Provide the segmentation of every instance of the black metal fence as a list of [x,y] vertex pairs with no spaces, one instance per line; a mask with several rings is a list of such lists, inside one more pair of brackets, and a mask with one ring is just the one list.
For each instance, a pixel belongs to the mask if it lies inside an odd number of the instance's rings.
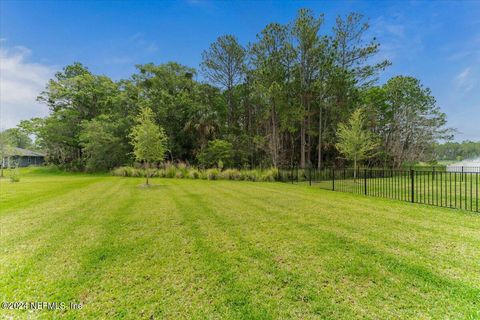
[[480,167],[471,167],[467,170],[437,170],[433,167],[429,170],[423,169],[397,169],[359,168],[355,170],[351,168],[328,168],[324,169],[291,167],[287,169],[280,169],[278,180],[293,183],[302,183],[334,191],[348,192],[360,194],[444,207],[461,209],[480,213],[479,195],[480,191]]

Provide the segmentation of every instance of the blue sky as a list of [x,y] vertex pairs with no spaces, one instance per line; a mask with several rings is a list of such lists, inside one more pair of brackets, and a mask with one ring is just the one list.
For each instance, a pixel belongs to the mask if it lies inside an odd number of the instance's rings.
[[427,1],[423,2],[389,1],[308,1],[304,2],[256,1],[222,2],[194,0],[173,2],[167,1],[12,1],[4,0],[0,2],[0,87],[1,127],[14,127],[19,120],[47,114],[47,109],[35,102],[35,97],[43,88],[46,80],[65,65],[79,60],[95,72],[117,79],[129,77],[135,70],[134,65],[151,62],[157,63],[176,61],[189,66],[198,67],[202,51],[219,36],[226,33],[236,35],[243,44],[254,41],[257,33],[269,22],[287,23],[295,17],[297,8],[310,7],[316,14],[325,13],[324,31],[329,32],[336,16],[355,11],[368,17],[371,25],[370,34],[376,36],[381,44],[379,58],[388,58],[394,64],[380,77],[380,84],[395,75],[409,75],[419,78],[423,84],[431,89],[441,109],[448,114],[449,125],[458,129],[457,140],[469,139],[480,140],[480,37],[480,1]]

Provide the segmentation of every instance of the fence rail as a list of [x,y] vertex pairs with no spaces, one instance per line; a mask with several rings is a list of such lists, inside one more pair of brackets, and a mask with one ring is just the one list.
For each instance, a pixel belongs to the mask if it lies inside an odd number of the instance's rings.
[[411,202],[451,208],[456,208],[480,213],[479,195],[480,191],[480,170],[463,170],[455,171],[437,170],[395,169],[361,168],[356,169],[350,168],[328,168],[324,169],[291,167],[279,170],[278,180],[293,183],[303,183],[334,191],[347,192]]

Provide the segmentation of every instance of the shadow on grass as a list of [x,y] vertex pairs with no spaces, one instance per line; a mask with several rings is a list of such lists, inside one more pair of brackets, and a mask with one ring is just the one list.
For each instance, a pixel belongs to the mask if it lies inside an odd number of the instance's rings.
[[139,188],[148,190],[155,189],[165,188],[169,187],[168,185],[158,184],[142,184],[138,186]]

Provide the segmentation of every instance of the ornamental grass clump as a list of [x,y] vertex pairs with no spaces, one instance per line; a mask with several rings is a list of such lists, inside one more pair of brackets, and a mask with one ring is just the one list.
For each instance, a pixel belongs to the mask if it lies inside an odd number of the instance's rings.
[[208,179],[207,172],[207,170],[203,169],[201,170],[199,170],[199,179],[206,180]]
[[259,181],[260,174],[259,173],[257,170],[244,170],[246,171],[241,171],[241,174],[242,180],[251,181]]
[[209,168],[206,172],[208,181],[209,180],[217,180],[219,178],[220,172],[218,169],[214,168],[210,169]]
[[176,173],[176,177],[183,178],[188,177],[189,169],[189,168],[186,163],[181,162],[176,165],[177,172]]
[[194,168],[190,168],[188,171],[188,173],[187,177],[190,179],[200,179],[201,175],[199,171],[200,170],[198,170]]
[[127,177],[128,176],[127,172],[129,167],[119,167],[114,169],[113,169],[111,173],[115,176],[123,176]]
[[237,169],[227,169],[223,171],[220,174],[221,179],[228,180],[241,180],[242,177],[240,171]]
[[278,177],[278,169],[274,168],[264,169],[249,169],[251,170],[228,169],[222,170],[218,168],[202,169],[191,167],[183,163],[176,164],[170,163],[166,163],[164,166],[158,169],[150,168],[151,169],[142,168],[141,164],[135,164],[136,167],[131,167],[123,166],[112,170],[112,175],[128,177],[147,177],[145,176],[162,178],[185,179],[221,180],[228,180],[239,181],[243,180],[248,181],[255,181],[274,182]]
[[121,167],[115,168],[112,172],[112,174],[116,176],[133,177],[140,177],[144,176],[143,171],[142,169],[131,167],[123,166],[125,167]]
[[168,178],[175,178],[176,176],[177,169],[176,169],[175,165],[168,163],[165,167],[165,177]]
[[144,170],[140,168],[131,168],[131,166],[128,174],[130,174],[127,176],[134,177],[144,177]]
[[157,169],[156,172],[156,176],[161,178],[165,178],[166,176],[166,174],[165,169],[161,168],[159,169]]
[[180,179],[184,178],[186,176],[182,170],[177,170],[175,173],[175,178]]
[[276,180],[278,176],[278,169],[274,168],[270,168],[261,172],[260,177],[260,181],[271,182],[277,181]]

